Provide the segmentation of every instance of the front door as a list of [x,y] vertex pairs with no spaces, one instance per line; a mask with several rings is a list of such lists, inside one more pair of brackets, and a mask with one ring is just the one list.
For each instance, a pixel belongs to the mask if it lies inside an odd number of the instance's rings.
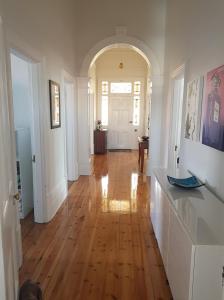
[[132,98],[130,95],[126,96],[122,95],[123,96],[111,96],[109,99],[109,109],[108,132],[108,149],[132,149],[132,138],[133,124],[132,126],[133,104]]
[[6,87],[7,87],[6,72],[6,57],[3,34],[2,24],[0,21],[0,179],[0,189],[1,193],[0,202],[0,265],[1,269],[0,284],[0,299],[3,300],[8,299],[12,300],[17,299],[18,283],[18,277],[19,259],[16,255],[19,253],[18,249],[21,245],[20,240],[20,229],[18,223],[18,217],[16,201],[13,196],[15,192],[15,175],[14,162],[12,160],[13,155],[12,154],[13,150],[12,143],[12,133],[10,123],[11,117],[9,114],[8,99]]

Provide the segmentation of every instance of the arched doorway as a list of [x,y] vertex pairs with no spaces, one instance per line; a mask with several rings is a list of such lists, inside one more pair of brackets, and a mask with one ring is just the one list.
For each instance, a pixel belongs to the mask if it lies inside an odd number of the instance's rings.
[[90,109],[90,136],[91,154],[93,154],[93,132],[96,127],[97,120],[101,120],[103,129],[107,130],[107,149],[111,151],[134,150],[138,150],[138,136],[149,136],[149,121],[151,93],[151,70],[150,65],[140,53],[124,45],[117,45],[117,48],[113,47],[103,52],[96,60],[94,64],[90,67],[89,74],[89,81],[90,91],[89,95]]
[[91,174],[90,159],[90,142],[89,113],[90,109],[89,104],[89,96],[88,92],[89,86],[89,70],[99,56],[107,50],[120,47],[128,48],[134,50],[142,56],[150,67],[151,73],[152,90],[151,101],[151,109],[150,132],[149,134],[150,138],[150,163],[147,161],[147,175],[151,175],[151,172],[154,167],[162,165],[161,154],[161,140],[162,142],[161,126],[163,113],[162,106],[163,99],[162,95],[163,77],[160,70],[160,67],[152,50],[143,42],[135,38],[129,37],[125,35],[116,35],[106,39],[96,44],[87,54],[82,64],[80,72],[80,76],[78,79],[78,93],[79,113],[78,117],[79,129],[79,175],[87,175]]

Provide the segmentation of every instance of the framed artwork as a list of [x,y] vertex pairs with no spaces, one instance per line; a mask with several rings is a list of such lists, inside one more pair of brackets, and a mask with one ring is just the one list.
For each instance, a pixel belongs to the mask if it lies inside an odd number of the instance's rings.
[[224,151],[224,66],[215,69],[207,73],[206,82],[206,91],[203,106],[203,122],[202,139],[202,143],[206,145],[214,148],[221,151]]
[[50,111],[51,129],[62,127],[61,126],[61,120],[60,101],[60,85],[57,83],[51,80],[49,80],[49,86],[50,104]]
[[201,114],[202,97],[203,91],[203,77],[199,77],[195,79],[188,83],[187,88],[187,99],[186,104],[185,125],[185,138],[188,139],[195,141],[198,141],[199,139],[200,134]]

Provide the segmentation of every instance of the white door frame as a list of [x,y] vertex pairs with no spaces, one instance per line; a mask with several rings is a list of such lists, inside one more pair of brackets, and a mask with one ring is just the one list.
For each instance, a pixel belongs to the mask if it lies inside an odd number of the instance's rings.
[[[44,209],[43,207],[44,199],[46,199],[45,186],[45,176],[44,167],[45,163],[44,158],[44,142],[43,135],[44,125],[42,119],[43,108],[41,103],[43,86],[42,88],[42,79],[41,81],[42,74],[43,62],[36,59],[31,55],[28,55],[27,52],[22,50],[14,45],[9,44],[8,51],[8,78],[10,83],[9,90],[9,96],[11,120],[11,126],[14,131],[14,121],[13,102],[11,68],[10,57],[11,53],[17,56],[30,63],[30,72],[32,89],[31,93],[33,113],[33,125],[32,123],[33,130],[31,130],[32,148],[33,153],[35,156],[36,160],[33,164],[33,176],[34,198],[34,218],[35,222],[40,223],[44,223]],[[15,140],[12,141],[13,151],[13,156],[12,161],[16,167],[16,149]],[[15,189],[17,190],[16,176],[15,177]]]
[[[14,135],[14,129],[13,96],[12,88],[11,65],[10,53],[13,52],[29,60],[35,65],[36,71],[32,70],[33,88],[34,93],[33,102],[35,128],[34,132],[36,145],[35,148],[36,161],[34,178],[36,182],[34,185],[38,194],[38,202],[34,200],[34,205],[35,221],[39,223],[44,223],[45,221],[44,203],[46,202],[46,176],[45,167],[46,165],[44,155],[45,151],[44,130],[45,116],[46,112],[44,108],[44,99],[46,99],[45,91],[47,90],[45,84],[45,60],[19,38],[11,33],[7,35],[6,55],[8,94],[8,100],[11,136],[11,159],[13,171],[13,189],[15,193],[18,191],[17,185],[16,166],[16,147]],[[18,210],[17,209],[15,234],[16,242],[16,248],[15,250],[17,258],[17,270],[14,272],[18,272],[18,267],[22,266],[22,251],[21,230]],[[34,73],[37,78],[34,78]],[[16,273],[15,277],[19,275]]]
[[[183,124],[183,104],[184,100],[185,84],[185,68],[186,70],[185,64],[184,64],[179,67],[173,72],[172,73],[170,79],[170,108],[171,106],[170,115],[170,124],[169,141],[168,162],[168,168],[174,170],[177,166],[175,151],[174,147],[176,147],[175,144],[177,139],[179,140],[178,149],[176,149],[176,152],[180,153],[180,146],[183,129],[182,122]],[[174,94],[175,82],[182,79],[184,80],[183,85],[183,93],[179,103],[179,100],[175,98]],[[178,134],[177,131],[177,126],[181,126],[182,127],[178,129]]]
[[[76,83],[75,79],[67,72],[63,69],[61,77],[61,82],[62,90],[61,88],[62,110],[62,116],[63,120],[62,125],[64,133],[64,140],[65,152],[64,150],[65,155],[64,159],[65,163],[65,175],[66,181],[71,180],[69,181],[74,181],[78,179],[78,135],[77,114],[77,110]],[[66,97],[66,84],[73,85],[73,92],[74,98],[72,103],[68,103],[68,99]],[[70,126],[72,133],[68,142],[67,135],[67,126]],[[68,116],[68,109],[71,114]],[[67,154],[69,150],[70,155]],[[66,148],[69,147],[69,149]],[[69,146],[68,144],[69,141]]]

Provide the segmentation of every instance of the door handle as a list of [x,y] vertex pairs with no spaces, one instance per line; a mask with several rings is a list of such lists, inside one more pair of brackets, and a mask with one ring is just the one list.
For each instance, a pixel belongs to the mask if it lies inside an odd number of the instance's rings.
[[36,161],[36,156],[34,154],[32,157],[32,162],[35,163]]
[[129,121],[130,124],[133,124],[133,121]]
[[19,201],[20,200],[20,196],[19,192],[17,193],[12,197],[16,200]]

